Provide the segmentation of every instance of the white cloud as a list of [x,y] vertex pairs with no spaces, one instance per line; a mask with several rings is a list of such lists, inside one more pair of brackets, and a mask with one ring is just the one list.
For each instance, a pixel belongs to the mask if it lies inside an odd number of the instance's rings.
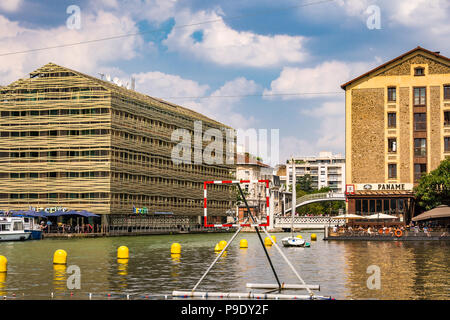
[[[204,59],[222,65],[232,65],[254,67],[262,67],[275,66],[288,63],[296,63],[304,61],[307,55],[304,45],[306,38],[301,36],[277,35],[261,35],[248,31],[237,31],[228,26],[220,15],[215,11],[212,12],[200,11],[193,14],[185,9],[176,15],[176,25],[164,42],[170,50],[184,53],[188,53],[199,59]],[[196,32],[202,35],[201,41],[197,41],[193,36]],[[202,24],[194,25],[198,22],[212,22]],[[178,26],[189,25],[193,26],[176,28]]]
[[136,90],[154,97],[158,97],[191,109],[201,113],[213,119],[235,128],[247,128],[255,124],[256,120],[254,117],[246,117],[236,109],[242,99],[241,95],[253,94],[262,88],[252,80],[248,80],[242,77],[237,78],[227,82],[223,86],[208,95],[209,85],[201,84],[193,80],[183,78],[177,75],[166,74],[161,72],[151,72],[135,74],[132,76],[136,78]]
[[154,72],[150,72],[134,74],[133,76],[136,80],[136,90],[142,92],[146,92],[148,95],[158,97],[168,97],[170,101],[170,97],[191,97],[204,96],[209,88],[209,85],[201,85],[197,82],[189,79],[184,79],[177,75],[166,74],[161,72],[156,71]]
[[13,12],[17,11],[21,6],[23,1],[21,0],[1,0],[0,3],[0,11]]
[[[284,67],[279,77],[271,82],[270,89],[265,89],[263,94],[268,95],[267,99],[281,98],[285,100],[336,96],[342,95],[343,91],[339,86],[346,81],[366,71],[374,63],[347,63],[339,61],[326,61],[314,67],[309,68],[291,67]],[[287,94],[293,94],[297,93],[298,95],[277,96],[284,93]],[[328,93],[326,94],[316,94],[318,93]],[[304,92],[309,94],[302,95]]]
[[[138,37],[126,37],[115,40],[111,40],[32,52],[0,56],[0,78],[3,84],[7,84],[24,76],[28,73],[49,62],[53,62],[83,72],[96,74],[101,66],[112,61],[132,59],[137,56],[137,50],[142,44],[142,39]],[[25,51],[45,47],[49,47],[86,41],[122,34],[137,32],[137,28],[132,20],[126,16],[117,16],[111,13],[101,11],[91,14],[83,13],[81,30],[70,30],[65,26],[38,29],[22,27],[15,21],[11,21],[0,15],[0,42],[2,46],[0,53]]]
[[160,23],[172,17],[176,11],[177,0],[106,0],[92,0],[91,6],[98,10],[102,10],[106,8],[112,10],[116,13],[123,13],[125,12],[138,21],[144,19],[151,22]]

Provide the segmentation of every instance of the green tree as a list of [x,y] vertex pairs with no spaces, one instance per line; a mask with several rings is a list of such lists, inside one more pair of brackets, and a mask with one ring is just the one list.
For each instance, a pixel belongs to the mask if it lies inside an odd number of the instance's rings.
[[441,204],[450,204],[450,158],[443,160],[437,168],[429,173],[421,177],[418,185],[414,189],[418,204],[418,205],[426,210],[429,210]]
[[297,186],[299,186],[299,189],[305,191],[305,192],[310,193],[314,190],[312,186],[312,179],[310,175],[308,174],[305,175],[297,178]]

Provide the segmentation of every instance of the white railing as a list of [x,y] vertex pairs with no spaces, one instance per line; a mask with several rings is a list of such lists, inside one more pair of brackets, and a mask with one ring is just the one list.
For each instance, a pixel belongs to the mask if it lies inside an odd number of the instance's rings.
[[[294,228],[321,228],[338,225],[339,226],[345,224],[345,219],[335,219],[331,217],[317,216],[310,216],[312,217],[304,216],[294,216]],[[291,226],[292,217],[288,216],[283,217],[275,217],[274,222],[274,226],[278,228],[290,228]]]

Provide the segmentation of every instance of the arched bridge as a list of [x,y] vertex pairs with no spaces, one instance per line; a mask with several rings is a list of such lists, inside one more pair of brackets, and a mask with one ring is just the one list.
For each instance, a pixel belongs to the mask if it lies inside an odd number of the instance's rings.
[[[333,219],[332,217],[328,217],[314,216],[310,217],[304,216],[295,216],[294,219],[294,228],[309,229],[322,229],[327,226],[341,225],[345,223],[345,219]],[[296,199],[296,207],[307,205],[311,203],[329,201],[345,201],[346,197],[344,193],[338,193],[330,192],[328,193],[321,193],[311,194],[300,197]],[[274,216],[274,228],[291,228],[291,215],[286,215],[286,214],[291,212],[292,206],[288,207],[285,211],[286,216]]]
[[[331,201],[345,201],[346,197],[344,193],[340,193],[331,192],[327,193],[321,193],[311,194],[305,195],[296,199],[296,208],[316,202]],[[289,206],[285,211],[285,213],[291,212],[292,206]]]

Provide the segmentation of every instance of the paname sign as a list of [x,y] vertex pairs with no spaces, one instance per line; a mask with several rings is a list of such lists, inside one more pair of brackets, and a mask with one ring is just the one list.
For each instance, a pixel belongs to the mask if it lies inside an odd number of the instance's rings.
[[400,191],[412,191],[413,189],[413,184],[409,183],[369,183],[367,184],[356,184],[356,190],[359,191],[393,191],[391,190]]

